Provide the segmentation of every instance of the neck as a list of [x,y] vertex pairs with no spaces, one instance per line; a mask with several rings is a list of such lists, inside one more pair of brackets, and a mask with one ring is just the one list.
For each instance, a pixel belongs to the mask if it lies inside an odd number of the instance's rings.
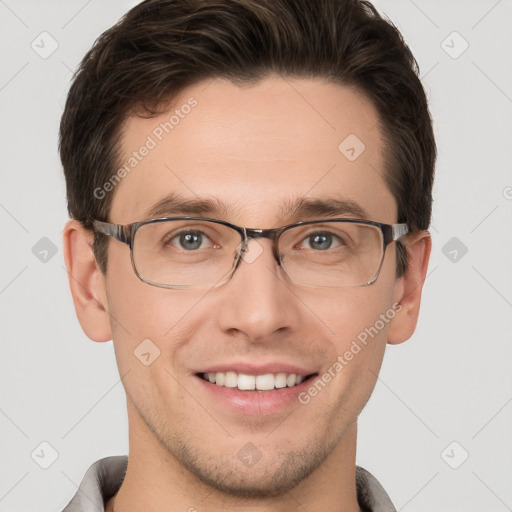
[[355,460],[357,429],[356,423],[349,426],[342,438],[328,457],[307,477],[294,487],[281,495],[269,497],[250,497],[244,498],[228,495],[203,482],[181,464],[155,437],[147,428],[138,415],[129,406],[129,458],[125,478],[117,494],[109,500],[105,508],[106,512],[131,512],[135,510],[144,510],[150,512],[169,510],[223,512],[227,510],[269,512],[289,512],[299,510],[324,510],[350,512],[361,512],[357,500],[355,481]]

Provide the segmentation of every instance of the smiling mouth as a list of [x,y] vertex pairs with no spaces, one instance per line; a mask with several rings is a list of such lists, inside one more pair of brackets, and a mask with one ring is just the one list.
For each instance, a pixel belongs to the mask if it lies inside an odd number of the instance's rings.
[[236,388],[242,391],[269,391],[297,386],[307,380],[317,375],[317,373],[303,376],[293,373],[271,373],[260,375],[252,375],[231,371],[226,372],[220,372],[198,373],[197,376],[210,383],[220,387]]

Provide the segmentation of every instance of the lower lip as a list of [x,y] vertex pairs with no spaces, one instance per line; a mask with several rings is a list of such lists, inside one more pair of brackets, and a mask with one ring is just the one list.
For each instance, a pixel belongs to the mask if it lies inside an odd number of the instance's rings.
[[236,388],[231,388],[224,386],[219,386],[203,379],[196,375],[194,376],[199,382],[199,384],[205,392],[223,406],[231,409],[240,414],[260,416],[279,412],[295,403],[299,405],[298,395],[307,388],[310,384],[311,377],[292,387],[280,388],[266,391],[252,390],[247,391]]

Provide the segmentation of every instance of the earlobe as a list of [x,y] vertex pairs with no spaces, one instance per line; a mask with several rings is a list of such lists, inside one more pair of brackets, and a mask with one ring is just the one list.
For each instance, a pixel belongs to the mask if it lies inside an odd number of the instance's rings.
[[422,289],[426,276],[431,250],[431,239],[430,234],[426,231],[420,231],[413,238],[406,243],[406,247],[408,255],[408,261],[407,268],[404,275],[398,280],[395,292],[395,300],[402,307],[390,324],[390,329],[388,333],[388,344],[399,344],[409,339],[415,331],[419,314]]
[[79,221],[71,220],[66,223],[63,232],[63,244],[64,256],[70,288],[77,316],[81,326],[87,336],[93,341],[102,342],[112,339],[104,277],[97,264],[92,249],[93,233],[85,229]]

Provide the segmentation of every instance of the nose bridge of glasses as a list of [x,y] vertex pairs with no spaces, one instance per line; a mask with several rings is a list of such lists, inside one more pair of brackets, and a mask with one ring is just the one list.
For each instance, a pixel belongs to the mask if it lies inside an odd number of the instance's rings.
[[[257,239],[266,238],[272,240],[272,252],[275,259],[279,265],[281,264],[279,254],[277,248],[277,241],[280,229],[265,229],[245,228],[245,236],[244,247],[246,247],[250,239],[256,239],[253,241],[257,242]],[[250,259],[248,254],[245,255],[244,260],[247,261],[251,260],[251,262],[263,252],[263,246],[258,243],[257,247],[253,248],[252,255]]]

